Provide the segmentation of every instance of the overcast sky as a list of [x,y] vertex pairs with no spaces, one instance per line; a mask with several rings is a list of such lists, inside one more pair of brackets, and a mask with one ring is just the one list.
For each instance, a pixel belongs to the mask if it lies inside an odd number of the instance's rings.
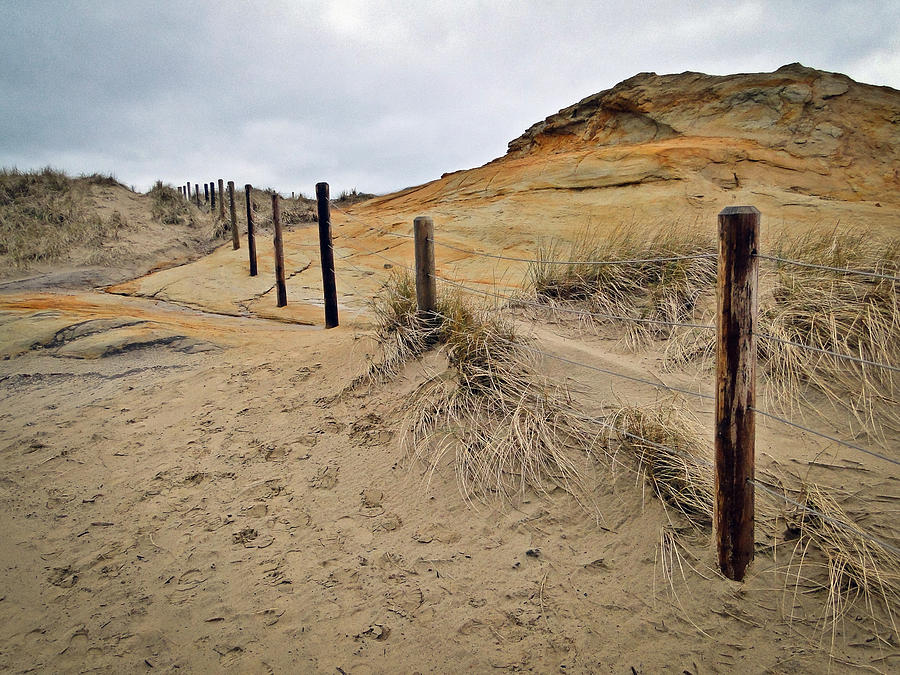
[[381,193],[435,179],[445,172],[480,165],[505,153],[507,142],[547,115],[644,70],[664,74],[692,70],[715,74],[768,71],[790,62],[844,73],[860,81],[900,88],[900,0],[670,2],[633,0],[629,2],[420,0],[416,2],[220,0],[216,2],[0,0],[0,166],[27,169],[50,165],[75,173],[112,172],[123,182],[144,190],[157,178],[176,184],[222,178],[311,194],[315,181],[329,181],[333,193],[349,188]]

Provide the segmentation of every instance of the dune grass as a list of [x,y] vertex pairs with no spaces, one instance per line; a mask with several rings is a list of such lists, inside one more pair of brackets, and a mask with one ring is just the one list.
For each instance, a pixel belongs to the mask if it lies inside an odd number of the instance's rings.
[[[716,260],[708,257],[655,261],[651,259],[715,254],[716,240],[696,229],[673,228],[649,237],[632,229],[620,229],[603,238],[584,233],[571,244],[550,243],[538,251],[538,261],[529,267],[528,286],[538,300],[551,306],[562,306],[606,316],[584,317],[586,323],[596,327],[611,326],[623,336],[622,340],[634,349],[655,340],[669,338],[677,328],[666,323],[694,322],[700,301],[714,288],[716,279]],[[642,260],[646,261],[624,265],[605,264],[617,260]],[[572,264],[559,264],[569,260]],[[595,260],[598,264],[585,264]]]
[[148,193],[151,198],[151,214],[154,219],[164,224],[173,225],[188,225],[193,226],[197,224],[197,213],[191,202],[187,200],[173,187],[158,180]]
[[[760,261],[760,305],[758,318],[760,370],[768,403],[783,411],[798,412],[802,403],[812,403],[811,409],[829,410],[817,404],[822,400],[853,418],[853,433],[866,430],[877,435],[882,427],[900,429],[897,372],[836,357],[798,344],[889,365],[900,364],[900,310],[894,281]],[[710,329],[641,322],[646,320],[707,326],[715,325],[716,262],[712,258],[605,265],[552,264],[552,260],[597,261],[662,258],[715,252],[715,241],[706,235],[676,228],[648,238],[619,231],[607,240],[583,237],[567,248],[555,244],[544,248],[529,273],[530,291],[537,300],[550,308],[561,307],[608,315],[612,318],[583,317],[582,322],[596,329],[613,328],[627,347],[633,349],[654,345],[662,347],[668,367],[677,368],[693,363],[711,366],[714,357],[715,333]],[[900,271],[900,240],[880,240],[853,232],[836,231],[781,238],[771,249],[775,257],[895,275]]]
[[105,220],[96,213],[90,200],[90,186],[105,177],[97,176],[75,179],[48,167],[40,171],[23,172],[13,169],[0,171],[0,255],[4,255],[16,267],[26,267],[31,263],[49,262],[65,258],[73,248],[98,245],[106,238],[114,235],[124,225],[120,214]]

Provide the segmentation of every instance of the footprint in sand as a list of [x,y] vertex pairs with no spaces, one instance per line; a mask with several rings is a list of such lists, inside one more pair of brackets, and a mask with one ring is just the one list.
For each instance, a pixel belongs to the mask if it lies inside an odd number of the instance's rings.
[[330,489],[334,488],[337,482],[337,477],[339,469],[337,465],[330,464],[319,468],[315,476],[310,479],[309,483],[312,488],[321,489]]

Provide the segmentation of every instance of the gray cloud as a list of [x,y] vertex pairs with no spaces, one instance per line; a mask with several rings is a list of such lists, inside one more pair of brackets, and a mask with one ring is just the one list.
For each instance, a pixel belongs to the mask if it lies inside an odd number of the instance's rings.
[[28,168],[49,164],[75,172],[112,171],[123,181],[146,189],[157,177],[176,183],[221,178],[310,193],[316,180],[329,180],[334,191],[350,188],[382,192],[429,180],[447,171],[478,165],[504,153],[508,142],[536,120],[640,71],[673,72],[696,70],[718,74],[770,70],[789,62],[843,72],[861,81],[900,87],[900,4],[879,2],[570,2],[215,2],[26,2],[0,0],[3,22],[0,28],[0,165]]

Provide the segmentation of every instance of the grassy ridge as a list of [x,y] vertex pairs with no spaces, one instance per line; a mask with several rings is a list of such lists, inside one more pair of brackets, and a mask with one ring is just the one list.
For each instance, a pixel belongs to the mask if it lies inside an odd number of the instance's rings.
[[0,170],[0,255],[6,255],[14,266],[24,267],[31,263],[53,261],[64,257],[74,247],[97,244],[114,235],[125,223],[119,214],[104,220],[97,214],[90,200],[90,185],[95,184],[118,184],[114,178],[97,174],[76,179],[49,168],[40,171],[24,173],[14,170]]

